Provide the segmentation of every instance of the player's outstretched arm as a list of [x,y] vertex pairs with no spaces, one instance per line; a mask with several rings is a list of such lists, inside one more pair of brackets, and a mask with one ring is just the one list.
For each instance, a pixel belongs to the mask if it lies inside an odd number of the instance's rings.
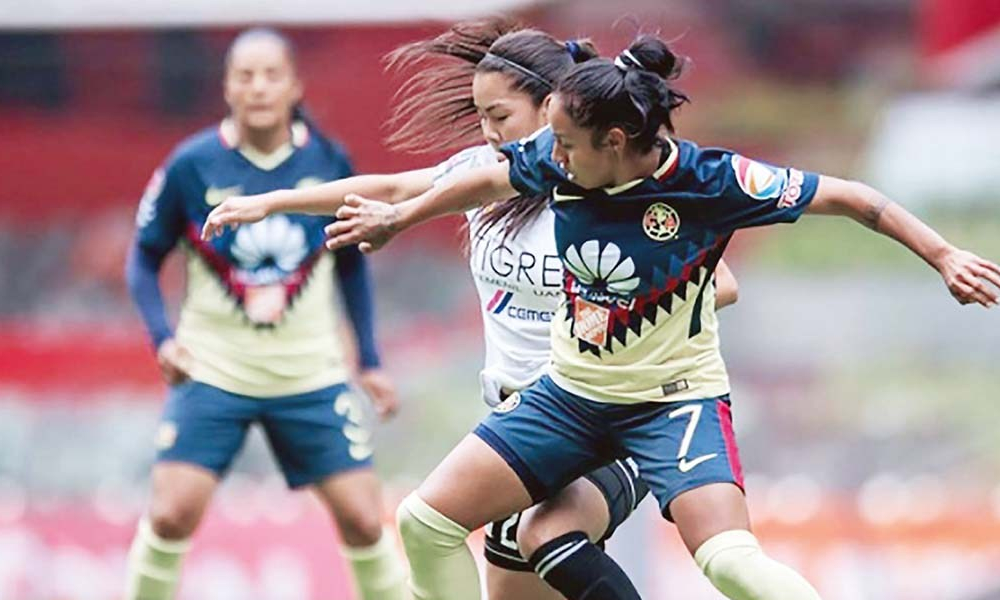
[[903,208],[876,190],[862,183],[822,175],[815,197],[807,209],[808,213],[847,216],[880,233],[899,241],[940,273],[952,295],[962,304],[977,303],[987,307],[995,306],[1000,300],[1000,266],[948,243],[941,235]]
[[435,186],[416,197],[396,205],[392,205],[348,194],[343,205],[337,212],[338,221],[326,227],[328,249],[334,249],[358,243],[360,250],[366,253],[379,249],[398,233],[425,221],[449,214],[463,212],[472,208],[516,196],[518,192],[513,188],[509,180],[509,163],[499,162],[495,165],[474,169],[450,182]]
[[433,185],[434,168],[428,168],[393,174],[362,175],[349,177],[306,188],[281,190],[250,196],[238,196],[230,197],[213,209],[207,218],[202,231],[202,238],[206,240],[222,233],[227,226],[235,227],[241,224],[257,222],[274,213],[301,213],[323,215],[333,215],[342,206],[347,195],[353,193],[382,200],[391,203],[397,203],[421,194]]

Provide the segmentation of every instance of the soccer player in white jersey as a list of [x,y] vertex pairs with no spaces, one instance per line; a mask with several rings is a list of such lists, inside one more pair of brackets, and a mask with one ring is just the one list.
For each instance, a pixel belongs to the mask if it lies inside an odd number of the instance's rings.
[[[463,541],[469,530],[549,496],[559,485],[612,456],[631,455],[668,521],[673,521],[696,562],[717,589],[732,600],[815,600],[820,596],[802,576],[766,555],[751,530],[730,406],[729,383],[719,346],[710,275],[735,229],[795,221],[804,213],[847,216],[903,244],[938,272],[957,301],[992,307],[1000,301],[1000,266],[954,246],[900,206],[864,184],[757,162],[725,149],[700,147],[689,141],[661,134],[672,129],[672,112],[688,99],[670,85],[682,63],[659,38],[642,36],[614,60],[596,59],[575,66],[559,81],[546,109],[549,127],[502,150],[508,161],[467,173],[410,201],[394,205],[350,198],[328,230],[331,246],[359,242],[363,251],[377,249],[399,231],[434,216],[499,201],[513,194],[552,193],[557,249],[566,270],[565,299],[553,321],[552,365],[547,375],[488,416],[400,506],[398,517],[415,587],[434,600],[478,598],[476,585],[456,586],[474,575]],[[539,573],[570,600],[638,599],[639,595],[581,530],[551,540],[528,558]]]
[[[228,193],[253,193],[316,184],[352,174],[345,151],[310,124],[299,107],[302,92],[289,40],[274,30],[252,29],[237,36],[227,55],[224,86],[230,117],[183,142],[151,182],[138,208],[136,237],[126,266],[129,289],[146,325],[170,391],[157,437],[157,459],[152,471],[152,500],[140,523],[128,559],[126,600],[168,600],[173,597],[192,534],[252,425],[260,424],[290,488],[311,486],[335,520],[362,600],[406,600],[405,570],[391,535],[383,535],[380,484],[372,466],[371,431],[361,419],[363,409],[347,384],[350,373],[333,296],[339,286],[358,344],[359,382],[383,416],[393,413],[397,404],[394,388],[380,367],[374,336],[370,279],[364,258],[355,247],[332,253],[325,251],[323,229],[331,219],[307,215],[281,215],[206,243],[198,238],[205,217]],[[176,331],[168,322],[157,277],[166,256],[180,246],[187,257],[187,290]]]
[[[465,149],[436,167],[392,176],[363,176],[334,182],[308,190],[278,192],[254,198],[232,198],[212,212],[207,228],[249,222],[263,209],[268,214],[281,210],[329,213],[337,209],[347,190],[387,198],[404,198],[450,180],[474,168],[497,163],[499,146],[527,135],[544,123],[542,105],[557,79],[577,61],[596,55],[585,40],[561,42],[540,31],[518,30],[513,23],[499,19],[460,24],[436,38],[403,46],[391,55],[392,63],[401,68],[425,66],[411,78],[393,123],[395,132],[389,141],[400,147],[417,151],[469,142],[480,133],[487,143]],[[540,379],[548,365],[550,352],[550,323],[562,296],[563,272],[555,247],[554,216],[545,196],[517,196],[489,208],[468,210],[469,260],[479,296],[484,325],[486,356],[481,378],[484,401],[501,411],[504,399]],[[490,600],[555,600],[562,597],[534,573],[524,555],[567,532],[582,530],[595,542],[606,540],[646,494],[646,488],[629,461],[615,461],[586,474],[540,506],[486,526],[487,587]],[[736,301],[736,282],[728,271],[719,271],[717,306]],[[441,122],[465,124],[454,128],[436,127]],[[427,591],[416,589],[416,596],[423,598]]]

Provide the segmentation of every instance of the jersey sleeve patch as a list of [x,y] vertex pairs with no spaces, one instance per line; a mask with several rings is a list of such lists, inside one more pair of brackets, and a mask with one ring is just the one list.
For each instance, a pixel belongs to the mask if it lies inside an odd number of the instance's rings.
[[736,177],[736,181],[743,192],[753,199],[763,201],[778,198],[783,194],[788,183],[788,175],[786,170],[773,167],[757,161],[752,160],[737,154],[733,154],[731,160],[731,165]]

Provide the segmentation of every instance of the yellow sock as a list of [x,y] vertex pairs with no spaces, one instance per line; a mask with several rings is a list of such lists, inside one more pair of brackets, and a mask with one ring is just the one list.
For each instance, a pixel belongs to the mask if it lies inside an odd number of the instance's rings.
[[179,578],[182,561],[190,545],[189,540],[169,540],[159,537],[152,529],[147,519],[143,518],[140,522],[128,556],[125,600],[172,600]]
[[406,571],[394,545],[392,532],[386,530],[374,545],[366,547],[356,547],[344,546],[342,550],[352,569],[361,600],[408,600],[410,597],[406,587]]
[[731,600],[820,600],[819,594],[803,577],[790,568],[766,556],[752,532],[744,530],[732,530],[717,534],[702,544],[695,553],[695,561],[715,587]]
[[469,531],[440,513],[413,493],[401,503],[397,512],[397,521],[411,569],[410,588],[416,600],[479,600],[482,596],[477,566],[466,541]]

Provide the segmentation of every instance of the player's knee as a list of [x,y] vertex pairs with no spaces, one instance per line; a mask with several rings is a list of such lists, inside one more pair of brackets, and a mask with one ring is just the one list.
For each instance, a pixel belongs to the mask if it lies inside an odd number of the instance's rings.
[[819,595],[808,582],[792,569],[767,557],[751,532],[743,530],[734,530],[721,533],[704,542],[695,554],[695,561],[715,587],[732,599],[778,597],[800,600],[820,600]]
[[345,543],[351,546],[370,546],[376,544],[381,537],[383,529],[380,512],[370,507],[353,507],[338,514],[336,518],[341,535]]
[[400,504],[397,510],[397,524],[403,544],[408,554],[428,551],[446,552],[464,544],[469,531],[446,517],[421,499],[416,493],[411,493]]
[[518,525],[517,534],[517,541],[520,553],[525,557],[531,557],[537,549],[556,538],[571,532],[584,530],[583,525],[574,519],[574,515],[561,510],[548,510],[546,505],[542,504],[524,512]]
[[149,521],[151,529],[158,537],[169,540],[181,540],[191,536],[199,524],[202,513],[202,507],[194,503],[176,499],[162,499],[152,503],[149,514]]

